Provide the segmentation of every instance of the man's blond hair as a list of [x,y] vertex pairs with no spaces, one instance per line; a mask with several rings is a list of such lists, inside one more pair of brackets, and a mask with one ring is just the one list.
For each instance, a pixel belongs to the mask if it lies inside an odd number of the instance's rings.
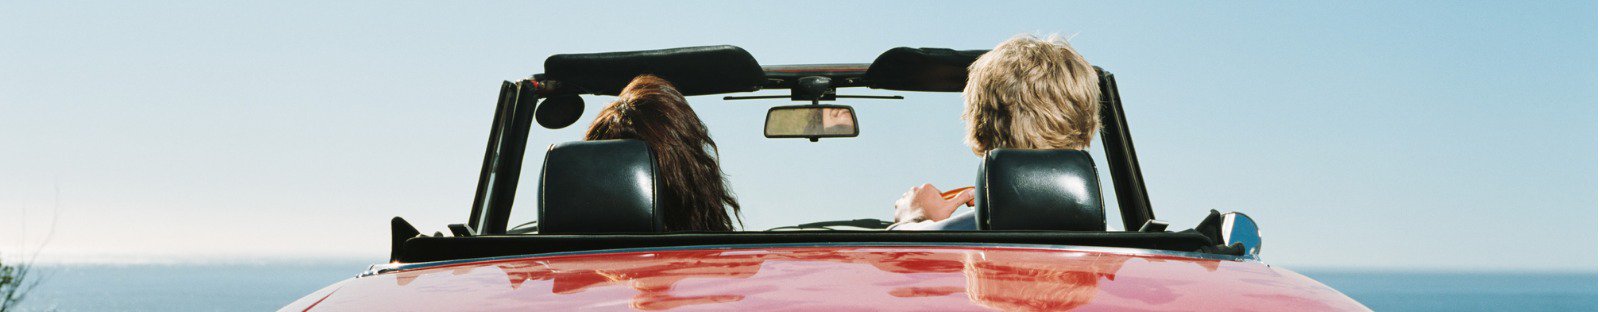
[[981,56],[969,67],[968,80],[963,93],[965,108],[962,115],[968,131],[967,144],[980,156],[995,148],[1048,149],[1087,149],[1095,133],[1100,127],[1100,92],[1098,75],[1093,67],[1062,38],[1053,34],[1044,40],[1024,34],[1013,37]]

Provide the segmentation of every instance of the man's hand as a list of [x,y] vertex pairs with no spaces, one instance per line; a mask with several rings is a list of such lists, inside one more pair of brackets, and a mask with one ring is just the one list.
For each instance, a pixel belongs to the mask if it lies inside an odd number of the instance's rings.
[[972,190],[966,190],[949,199],[945,199],[937,188],[930,184],[925,184],[911,189],[895,202],[895,223],[930,221],[939,221],[949,218],[958,207],[967,203],[973,199]]

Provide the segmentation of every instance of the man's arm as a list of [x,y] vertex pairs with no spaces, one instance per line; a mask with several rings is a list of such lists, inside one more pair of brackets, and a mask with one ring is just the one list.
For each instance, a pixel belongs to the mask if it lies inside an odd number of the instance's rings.
[[941,221],[950,217],[957,208],[972,201],[974,195],[971,190],[965,190],[948,199],[944,198],[939,190],[930,183],[912,188],[899,199],[895,203],[894,213],[895,223],[912,223],[924,221]]

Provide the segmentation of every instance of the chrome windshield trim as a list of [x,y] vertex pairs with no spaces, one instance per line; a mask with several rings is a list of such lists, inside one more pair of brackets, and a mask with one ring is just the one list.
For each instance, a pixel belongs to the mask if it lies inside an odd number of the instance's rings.
[[934,247],[947,248],[952,247],[1030,249],[1040,249],[1058,251],[1078,251],[1112,253],[1140,256],[1170,256],[1213,260],[1261,263],[1252,257],[1189,252],[1134,248],[1066,245],[1026,244],[987,243],[922,243],[900,242],[865,242],[831,243],[817,243],[732,244],[696,245],[661,247],[642,247],[542,253],[411,263],[391,263],[375,264],[356,277],[363,277],[399,271],[422,269],[470,263],[542,257],[657,251],[700,250],[714,249],[727,250],[776,248],[815,247]]

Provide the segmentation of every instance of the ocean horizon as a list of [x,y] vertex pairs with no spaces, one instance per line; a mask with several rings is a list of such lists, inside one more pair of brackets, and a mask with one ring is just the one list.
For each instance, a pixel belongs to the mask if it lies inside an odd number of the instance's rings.
[[[364,271],[372,262],[349,259],[228,263],[218,262],[198,263],[50,264],[37,267],[39,276],[46,278],[23,302],[20,311],[266,311],[275,310],[311,292]],[[1344,293],[1376,311],[1461,311],[1484,310],[1545,311],[1596,311],[1597,305],[1597,283],[1600,279],[1596,272],[1442,272],[1336,269],[1294,269],[1299,272]]]

